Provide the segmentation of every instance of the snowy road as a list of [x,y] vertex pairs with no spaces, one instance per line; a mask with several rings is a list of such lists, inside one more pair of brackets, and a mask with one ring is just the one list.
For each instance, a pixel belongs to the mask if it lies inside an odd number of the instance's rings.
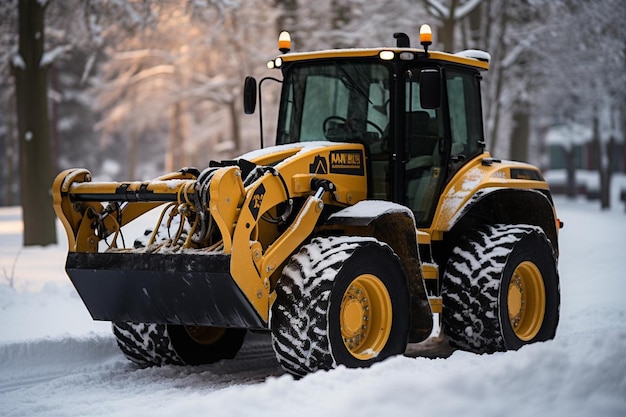
[[[626,249],[626,216],[619,205],[609,212],[598,211],[596,202],[557,200],[558,216],[566,222],[561,235],[561,319],[556,340],[524,347],[520,351],[483,355],[455,352],[447,359],[395,357],[367,369],[341,369],[313,374],[296,381],[279,368],[266,336],[252,334],[235,360],[199,367],[140,368],[127,361],[118,350],[108,323],[93,322],[64,274],[65,243],[55,247],[20,249],[19,209],[0,209],[0,280],[0,345],[0,416],[226,416],[379,416],[542,416],[626,416],[626,273],[624,268]],[[14,278],[15,291],[7,286],[8,276]]]
[[[125,409],[124,402],[138,403],[145,399],[145,404],[150,406],[158,398],[165,398],[192,391],[199,394],[223,389],[227,387],[261,383],[269,377],[281,375],[283,371],[276,361],[267,335],[250,334],[236,358],[219,364],[196,367],[184,367],[140,368],[129,362],[122,356],[113,338],[109,336],[73,337],[24,343],[17,342],[0,346],[0,361],[3,365],[0,380],[0,401],[3,405],[1,415],[69,415],[67,409],[71,407],[71,415],[93,415],[94,404],[98,404],[96,415],[108,415]],[[102,405],[102,395],[106,391],[107,405]]]
[[327,373],[319,372],[296,382],[288,375],[275,378],[282,373],[274,358],[268,343],[258,339],[246,345],[239,358],[216,365],[193,367],[138,368],[123,359],[111,337],[66,338],[4,345],[0,349],[0,362],[4,364],[0,381],[0,402],[4,416],[157,416],[190,415],[233,416],[258,415],[301,416],[346,415],[357,409],[364,410],[358,415],[373,416],[383,412],[387,415],[404,416],[435,413],[446,416],[463,415],[481,415],[622,416],[625,409],[626,330],[616,323],[625,317],[606,311],[588,311],[587,315],[595,317],[610,315],[609,324],[568,334],[552,342],[530,346],[518,352],[479,356],[458,351],[450,359],[393,358],[369,369],[353,370],[342,368]]

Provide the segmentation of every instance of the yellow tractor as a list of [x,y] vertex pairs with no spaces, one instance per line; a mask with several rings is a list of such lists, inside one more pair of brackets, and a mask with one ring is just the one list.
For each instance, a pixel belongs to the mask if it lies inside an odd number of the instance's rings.
[[[338,366],[363,367],[404,352],[408,344],[423,341],[430,336],[436,319],[453,347],[479,353],[509,350],[554,337],[559,319],[558,234],[560,227],[548,186],[536,166],[493,158],[485,149],[480,92],[481,73],[489,68],[490,55],[475,49],[454,54],[430,51],[431,29],[425,24],[420,31],[421,48],[412,48],[407,34],[396,33],[396,47],[291,53],[290,36],[284,31],[279,38],[280,55],[267,64],[282,75],[275,143],[227,161],[211,161],[206,169],[186,168],[148,181],[94,182],[86,169],[69,169],[58,175],[53,186],[55,211],[66,229],[69,243],[66,271],[94,320],[111,321],[120,348],[129,359],[144,365],[211,363],[236,356],[247,331],[270,332],[277,359],[287,371],[297,376]],[[125,225],[158,207],[156,225],[127,248],[123,235]],[[244,112],[254,113],[261,84],[249,76],[244,85]]]

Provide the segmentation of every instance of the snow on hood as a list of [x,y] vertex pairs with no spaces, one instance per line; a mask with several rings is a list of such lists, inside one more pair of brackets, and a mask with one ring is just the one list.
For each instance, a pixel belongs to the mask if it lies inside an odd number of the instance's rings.
[[301,149],[301,151],[309,151],[326,147],[337,145],[337,142],[319,141],[313,141],[309,142],[300,142],[296,143],[273,146],[259,149],[248,152],[240,156],[239,158],[250,161],[261,158],[290,149]]
[[460,187],[454,187],[449,190],[444,197],[441,209],[441,214],[449,218],[458,210],[480,183],[485,173],[478,167],[474,167],[468,171],[463,182]]
[[366,201],[361,201],[336,213],[332,214],[329,218],[330,219],[342,217],[357,218],[368,218],[374,215],[379,215],[399,212],[408,214],[414,221],[413,212],[405,206],[392,202],[380,200],[364,200]]

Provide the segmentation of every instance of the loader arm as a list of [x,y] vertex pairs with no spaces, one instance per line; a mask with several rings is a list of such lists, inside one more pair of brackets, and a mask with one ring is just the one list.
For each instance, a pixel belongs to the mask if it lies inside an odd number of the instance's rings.
[[[189,185],[195,176],[187,171],[169,174],[149,182],[138,182],[122,183],[108,182],[92,183],[91,173],[84,169],[72,169],[61,172],[53,182],[53,203],[56,214],[63,224],[67,235],[70,252],[98,252],[98,241],[111,235],[136,218],[167,202],[177,202],[180,190]],[[134,202],[123,207],[119,203]],[[101,202],[110,202],[106,208]]]
[[[173,173],[145,182],[91,182],[91,174],[83,169],[67,170],[58,175],[53,186],[55,210],[68,235],[69,251],[66,269],[94,318],[115,321],[120,320],[179,324],[263,327],[268,321],[271,293],[278,277],[279,268],[291,254],[312,232],[323,208],[322,193],[314,195],[308,186],[309,195],[291,224],[269,244],[261,240],[259,223],[264,215],[281,203],[290,204],[289,188],[276,169],[260,167],[255,180],[244,186],[241,167],[235,165],[215,168],[206,176],[187,171]],[[122,227],[158,206],[165,206],[158,223],[162,222],[167,210],[170,217],[177,215],[190,228],[183,246],[171,243],[167,250],[157,250],[153,235],[147,248],[136,250],[117,247],[117,237]],[[249,306],[240,306],[228,313],[211,311],[220,302],[211,300],[212,306],[200,306],[183,308],[193,314],[182,314],[173,294],[179,293],[191,298],[185,285],[209,298],[209,291],[218,287],[228,295],[227,299],[239,299],[230,292],[241,292]],[[150,299],[158,301],[159,308],[149,308],[144,298],[147,294]],[[112,240],[104,252],[99,242],[112,236]],[[199,225],[208,223],[215,225],[212,233]],[[235,319],[238,311],[248,311]],[[173,279],[179,280],[181,288],[177,287]],[[198,289],[203,285],[213,288]],[[120,305],[119,299],[128,300]]]

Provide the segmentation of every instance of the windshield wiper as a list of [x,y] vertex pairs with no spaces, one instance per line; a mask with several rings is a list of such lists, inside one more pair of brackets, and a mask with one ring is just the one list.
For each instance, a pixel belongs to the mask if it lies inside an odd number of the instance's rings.
[[373,103],[370,99],[368,95],[361,87],[349,74],[340,64],[335,61],[332,61],[335,66],[341,71],[345,78],[349,83],[351,85],[346,85],[347,88],[353,91],[356,91],[366,98],[369,104],[373,105]]

